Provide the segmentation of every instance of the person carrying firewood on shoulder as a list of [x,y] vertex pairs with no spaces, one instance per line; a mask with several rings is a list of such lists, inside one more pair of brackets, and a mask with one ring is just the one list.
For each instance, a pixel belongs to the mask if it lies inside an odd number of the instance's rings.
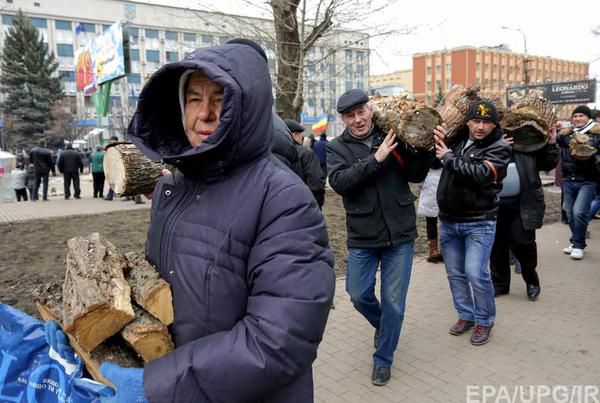
[[324,218],[309,189],[272,155],[269,148],[273,134],[272,87],[266,58],[258,46],[237,43],[198,49],[189,54],[181,61],[165,65],[153,75],[143,89],[136,111],[129,126],[129,136],[137,147],[152,160],[162,160],[177,167],[173,173],[162,177],[153,191],[151,219],[146,242],[146,258],[172,287],[174,321],[170,329],[176,348],[164,356],[146,364],[143,369],[132,369],[106,363],[101,366],[102,374],[116,386],[116,402],[268,402],[313,402],[312,364],[322,337],[334,295],[335,277]]
[[[354,89],[341,94],[336,107],[347,129],[327,145],[327,167],[329,182],[334,191],[341,195],[346,212],[348,259],[346,277],[346,289],[356,310],[362,314],[375,330],[374,341],[373,368],[371,378],[373,384],[379,386],[387,384],[390,378],[393,356],[399,340],[412,268],[416,230],[415,196],[411,192],[408,182],[422,182],[435,158],[433,151],[416,151],[401,141],[397,141],[395,132],[384,133],[374,122],[374,111],[364,90]],[[377,268],[381,263],[381,302],[376,298],[374,290]]]

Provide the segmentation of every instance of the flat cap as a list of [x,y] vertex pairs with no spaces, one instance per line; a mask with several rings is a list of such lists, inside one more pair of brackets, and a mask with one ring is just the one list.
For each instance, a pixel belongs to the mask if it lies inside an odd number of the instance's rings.
[[356,107],[367,103],[369,100],[367,93],[363,90],[359,89],[352,89],[347,91],[340,96],[338,100],[337,107],[337,111],[340,113],[344,113]]
[[304,127],[294,120],[290,119],[285,119],[284,121],[286,125],[291,132],[302,132],[306,129]]

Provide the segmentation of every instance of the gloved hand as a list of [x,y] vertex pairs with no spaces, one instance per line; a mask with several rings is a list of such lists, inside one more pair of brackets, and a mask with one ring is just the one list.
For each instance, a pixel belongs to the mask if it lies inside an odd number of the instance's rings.
[[100,402],[107,403],[148,403],[148,400],[145,398],[143,388],[143,368],[123,368],[118,365],[108,362],[101,364],[100,370],[103,376],[115,386],[115,396],[108,398],[102,397]]
[[67,337],[58,324],[55,321],[51,320],[44,323],[45,330],[45,334],[46,340],[49,346],[55,351],[64,359],[72,363],[77,362],[74,351],[70,345]]

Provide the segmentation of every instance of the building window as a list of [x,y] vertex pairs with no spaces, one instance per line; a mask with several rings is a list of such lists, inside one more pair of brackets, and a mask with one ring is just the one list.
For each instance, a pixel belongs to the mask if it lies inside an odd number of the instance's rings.
[[75,72],[73,71],[60,71],[59,74],[60,81],[64,83],[65,82],[75,82]]
[[426,74],[429,75],[431,74],[431,66],[427,66],[426,69]]
[[431,104],[431,97],[432,96],[428,95],[426,97],[426,104],[429,105]]
[[427,81],[426,84],[426,89],[427,91],[431,91],[432,85],[431,81]]
[[441,65],[436,65],[436,74],[439,75],[441,74]]
[[135,38],[139,37],[139,29],[136,27],[129,27],[128,29],[128,33],[130,37]]
[[356,88],[360,89],[364,89],[364,86],[362,81],[357,81],[356,86]]
[[107,30],[109,27],[110,29],[110,25],[104,24],[102,24],[102,28],[103,32]]
[[146,50],[146,60],[149,62],[160,62],[159,50]]
[[71,31],[72,29],[72,25],[71,21],[61,20],[56,20],[55,23],[55,28],[58,30],[64,30]]
[[31,17],[30,20],[33,26],[37,28],[47,28],[47,20],[43,18],[39,18]]
[[436,88],[438,91],[441,87],[441,82],[440,80],[436,80]]
[[225,44],[232,39],[231,37],[227,36],[221,36],[223,37],[219,37],[219,40],[221,45]]
[[78,29],[82,32],[91,33],[95,33],[95,25],[91,23],[79,23],[79,27]]
[[146,38],[158,39],[159,38],[159,34],[158,30],[154,29],[145,29],[145,34]]
[[352,59],[352,50],[348,49],[346,49],[345,52],[345,57],[346,61],[351,61]]
[[203,43],[208,44],[212,44],[214,39],[213,40],[213,36],[208,34],[204,34],[201,36],[202,42]]
[[167,51],[166,54],[166,61],[169,62],[175,62],[179,59],[178,52],[174,51]]
[[184,41],[187,42],[194,42],[195,44],[196,38],[196,34],[194,33],[186,33],[188,32],[184,33]]
[[336,81],[334,80],[330,80],[329,87],[331,91],[335,91],[336,87]]
[[165,38],[166,40],[170,40],[177,41],[177,32],[173,31],[165,31]]
[[140,84],[141,82],[141,75],[138,73],[132,73],[128,75],[127,78],[129,84]]
[[348,91],[352,89],[353,88],[352,81],[346,81],[345,84],[345,91]]
[[336,65],[337,64],[333,63],[329,65],[330,75],[335,76],[337,74],[337,70]]
[[2,21],[3,25],[13,25],[14,16],[10,15],[2,15]]
[[310,107],[314,107],[315,105],[315,99],[313,98],[308,98],[308,106]]
[[446,79],[446,89],[447,89],[451,88],[452,84],[451,85],[451,81],[450,79]]
[[140,53],[139,49],[130,49],[130,60],[133,61],[139,61],[140,59]]
[[57,44],[57,56],[64,57],[72,57],[74,56],[73,47],[71,44]]
[[448,63],[446,65],[446,73],[449,74],[451,73],[451,65],[452,64]]

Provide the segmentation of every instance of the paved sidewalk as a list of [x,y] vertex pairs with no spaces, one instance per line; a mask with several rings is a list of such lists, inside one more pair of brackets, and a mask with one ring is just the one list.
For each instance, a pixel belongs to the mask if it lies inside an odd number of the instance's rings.
[[[137,205],[132,201],[121,201],[121,198],[116,197],[111,201],[106,201],[102,199],[93,198],[92,182],[91,175],[81,175],[80,185],[81,189],[81,199],[75,199],[72,197],[68,200],[64,200],[62,175],[55,177],[50,177],[49,189],[54,188],[58,191],[54,195],[49,191],[49,201],[46,202],[41,199],[35,202],[20,202],[0,203],[0,223],[77,215],[90,215],[117,211],[150,208],[151,201],[142,198],[146,203]],[[105,186],[106,192],[109,186]]]
[[547,226],[538,232],[539,268],[542,292],[537,302],[529,302],[526,297],[524,284],[520,275],[513,276],[511,294],[497,298],[497,320],[488,345],[477,347],[469,345],[469,333],[459,337],[449,335],[447,331],[456,319],[443,264],[432,264],[420,259],[415,262],[403,328],[389,384],[383,388],[371,385],[373,329],[353,308],[345,291],[343,278],[337,281],[335,308],[331,312],[325,335],[315,366],[315,401],[325,403],[370,402],[466,402],[466,385],[599,385],[600,368],[600,221],[595,220],[590,227],[591,235],[584,261],[573,261],[561,251],[568,243],[569,232],[567,226],[559,223]]

